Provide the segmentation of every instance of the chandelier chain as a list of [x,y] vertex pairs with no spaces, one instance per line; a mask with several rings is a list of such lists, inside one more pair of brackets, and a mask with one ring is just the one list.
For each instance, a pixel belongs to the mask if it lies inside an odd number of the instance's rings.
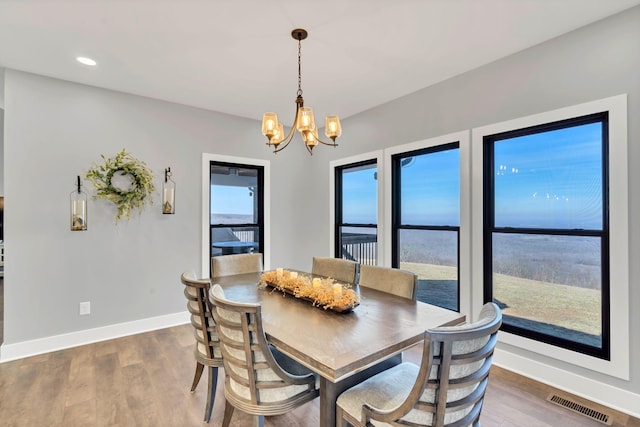
[[301,82],[301,41],[302,40],[298,39],[298,87],[297,94],[298,96],[302,96]]

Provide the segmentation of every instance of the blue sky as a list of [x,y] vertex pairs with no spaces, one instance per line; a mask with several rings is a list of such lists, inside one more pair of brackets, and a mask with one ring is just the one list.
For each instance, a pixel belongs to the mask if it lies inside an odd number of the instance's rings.
[[342,177],[343,185],[343,222],[348,223],[360,223],[375,224],[377,216],[377,181],[374,177],[376,170],[376,165],[371,165],[371,167],[363,170],[359,168],[353,171],[346,170]]
[[[577,228],[598,229],[602,227],[602,174],[601,123],[595,123],[520,137],[497,141],[494,146],[495,162],[496,226]],[[450,149],[413,157],[414,161],[401,169],[402,222],[406,224],[459,226],[459,149]],[[376,223],[377,211],[377,182],[374,176],[376,166],[347,169],[343,175],[343,221],[349,223]],[[212,213],[252,214],[253,202],[247,187],[213,186],[212,191]]]
[[602,225],[602,127],[599,123],[578,126],[495,142],[495,154],[496,226],[531,227],[543,227],[600,229]]
[[[454,149],[415,157],[413,163],[402,167],[402,194],[403,198],[402,209],[404,223],[420,224],[459,225],[459,154],[457,149]],[[374,178],[375,166],[370,169],[350,171],[347,169],[343,176],[343,221],[354,223],[375,223],[377,210],[377,182]]]
[[401,189],[402,201],[401,207],[402,217],[401,222],[406,224],[425,225],[436,225],[459,226],[459,221],[460,179],[459,150],[458,148],[421,155],[415,157],[413,162],[401,168]]
[[[521,137],[497,141],[495,145],[495,154],[496,226],[600,229],[602,225],[602,150],[601,143],[602,127],[600,123],[588,124]],[[451,149],[414,157],[414,162],[401,168],[402,222],[406,224],[459,226],[459,150]],[[373,169],[345,173],[343,177],[344,189],[344,222],[375,222],[377,197]]]
[[247,187],[225,186],[215,185],[217,186],[211,186],[211,201],[210,212],[216,214],[234,214],[253,215],[253,199]]

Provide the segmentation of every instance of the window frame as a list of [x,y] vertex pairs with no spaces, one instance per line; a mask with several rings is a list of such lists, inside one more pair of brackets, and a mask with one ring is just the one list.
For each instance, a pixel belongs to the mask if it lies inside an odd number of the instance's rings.
[[[235,163],[215,161],[210,161],[210,170],[214,165],[224,167],[242,169],[252,169],[257,172],[256,181],[259,189],[257,198],[258,208],[258,221],[249,223],[237,223],[229,224],[225,223],[215,224],[209,224],[210,228],[209,239],[210,257],[213,257],[213,242],[211,237],[214,229],[231,228],[258,228],[258,248],[257,252],[263,252],[264,236],[264,166]],[[209,190],[211,188],[211,177],[212,173],[210,172]],[[210,199],[209,207],[212,205]],[[211,196],[211,189],[209,195]]]
[[[378,225],[379,219],[374,223],[364,224],[366,223],[345,223],[343,220],[343,188],[342,183],[344,171],[350,169],[359,167],[373,165],[377,173],[378,169],[377,158],[371,158],[366,160],[338,165],[333,168],[334,174],[334,195],[335,205],[334,216],[335,220],[333,221],[334,227],[334,248],[333,253],[335,258],[342,258],[341,229],[345,227],[376,229],[376,254],[375,265],[377,265],[378,257]],[[376,199],[377,205],[376,210],[378,210],[379,203]],[[378,178],[376,178],[376,187],[378,182]]]
[[[585,116],[581,116],[491,135],[485,135],[483,139],[484,170],[488,172],[484,174],[484,237],[484,301],[493,301],[493,234],[516,234],[576,237],[597,237],[601,239],[600,280],[601,278],[601,348],[526,328],[504,322],[501,329],[507,332],[593,356],[608,360],[610,356],[610,302],[609,261],[610,257],[609,246],[609,197],[608,112],[601,112]],[[495,151],[495,143],[509,139],[580,126],[594,123],[602,123],[601,146],[602,173],[600,177],[602,181],[602,221],[601,230],[503,226],[495,225]]]
[[457,311],[460,312],[460,231],[460,225],[455,226],[447,225],[428,225],[406,224],[401,222],[402,214],[401,190],[402,186],[401,172],[402,164],[401,166],[402,159],[409,157],[420,156],[432,154],[455,149],[460,153],[460,143],[457,141],[426,147],[415,150],[398,153],[391,155],[391,166],[392,192],[390,196],[392,205],[391,232],[391,266],[394,268],[400,268],[400,253],[399,248],[400,234],[401,230],[445,231],[456,232],[457,266],[456,266],[458,282],[456,299]]
[[394,155],[446,145],[457,141],[460,159],[460,208],[458,254],[458,307],[460,313],[471,313],[472,308],[471,251],[471,202],[471,147],[470,131],[465,130],[448,134],[387,148],[384,152],[385,187],[384,192],[388,196],[384,207],[385,211],[384,219],[385,229],[390,231],[384,236],[385,266],[391,266],[393,262],[393,240],[391,235],[393,228],[393,217],[392,188],[394,184],[392,177],[392,159]]
[[384,234],[385,226],[382,220],[384,212],[384,184],[383,151],[378,150],[349,157],[330,161],[329,166],[329,190],[330,195],[329,204],[329,223],[332,228],[329,241],[329,253],[331,257],[336,257],[338,252],[336,251],[339,240],[338,235],[340,226],[337,221],[337,201],[339,196],[336,192],[336,168],[343,168],[359,164],[365,164],[369,162],[375,162],[377,174],[377,199],[378,204],[377,221],[376,227],[377,231],[377,237],[376,250],[377,254],[376,265],[383,265],[384,259]]
[[[608,160],[609,180],[609,240],[616,243],[610,245],[609,262],[609,281],[611,285],[609,291],[610,307],[617,308],[610,311],[610,361],[505,331],[501,331],[500,342],[537,353],[543,357],[549,357],[619,378],[628,380],[630,373],[629,345],[629,277],[628,229],[627,117],[627,96],[623,94],[489,125],[472,129],[472,176],[473,180],[472,207],[475,213],[472,223],[473,239],[472,257],[477,261],[472,265],[474,282],[472,286],[473,315],[477,315],[484,301],[484,284],[476,281],[483,281],[484,275],[484,194],[484,136],[501,133],[589,115],[607,111],[609,116],[608,130],[609,134]],[[507,351],[504,355],[517,364],[526,362]]]
[[266,160],[231,156],[220,155],[209,153],[203,153],[202,158],[202,193],[201,198],[202,202],[201,245],[201,277],[209,277],[211,260],[210,259],[211,250],[210,243],[211,235],[210,212],[210,166],[212,162],[219,163],[241,165],[245,165],[251,167],[261,167],[263,170],[263,190],[261,196],[263,200],[262,207],[263,211],[262,218],[262,227],[260,232],[262,236],[262,244],[261,248],[263,256],[263,264],[265,269],[270,269],[270,244],[271,240],[270,225],[270,202],[271,198],[270,161]]

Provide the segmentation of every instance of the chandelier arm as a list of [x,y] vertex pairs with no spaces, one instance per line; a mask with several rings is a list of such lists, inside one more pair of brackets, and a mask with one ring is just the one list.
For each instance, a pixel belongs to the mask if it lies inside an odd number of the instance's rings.
[[293,138],[297,127],[297,121],[300,105],[303,102],[296,102],[296,109],[294,118],[294,122],[293,122],[289,132],[282,142],[275,147],[273,152],[276,153],[286,148]]
[[295,127],[292,127],[288,134],[287,135],[274,149],[273,153],[276,153],[283,150],[285,148],[286,148],[293,138]]
[[322,139],[316,138],[317,141],[325,145],[337,147],[335,146],[338,146],[339,145],[335,143],[335,140],[333,143],[329,143],[321,140]]

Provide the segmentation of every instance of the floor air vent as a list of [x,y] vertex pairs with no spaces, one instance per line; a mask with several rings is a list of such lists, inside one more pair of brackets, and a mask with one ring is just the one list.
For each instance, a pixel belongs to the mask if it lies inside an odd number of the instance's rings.
[[551,402],[558,405],[585,416],[594,420],[602,423],[606,425],[612,425],[612,417],[609,415],[601,412],[597,410],[568,399],[559,396],[555,394],[552,394],[547,397],[547,401]]

